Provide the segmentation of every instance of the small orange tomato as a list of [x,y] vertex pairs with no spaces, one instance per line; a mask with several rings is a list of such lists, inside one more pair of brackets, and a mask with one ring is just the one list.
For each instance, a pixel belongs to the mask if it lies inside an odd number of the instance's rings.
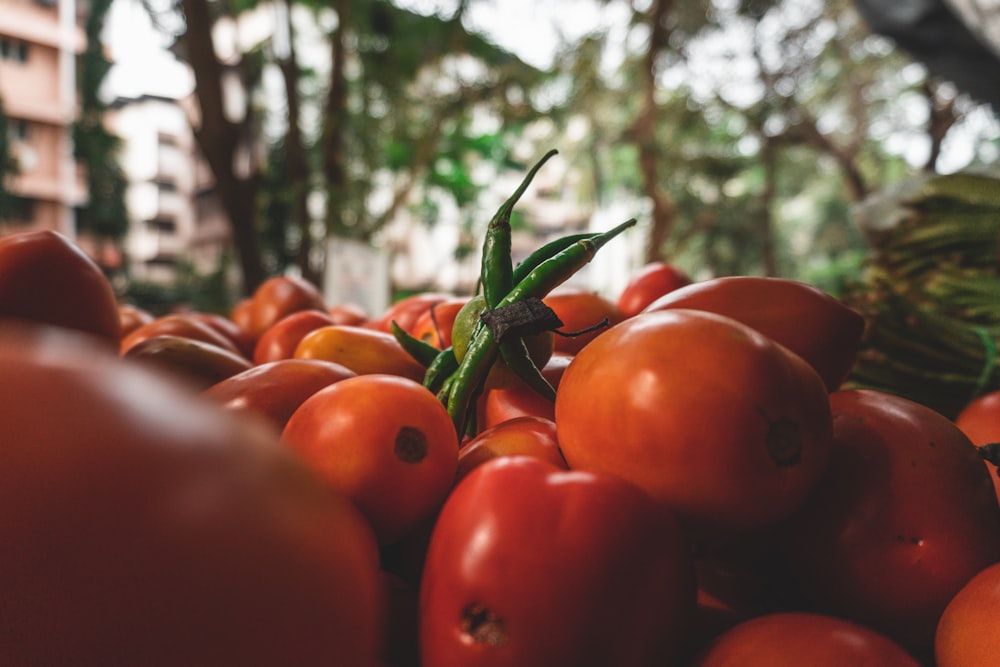
[[662,261],[648,263],[640,268],[630,279],[619,295],[616,304],[626,317],[634,316],[659,297],[692,283],[691,278],[677,267]]
[[519,454],[534,456],[550,463],[561,469],[569,470],[558,446],[555,423],[551,420],[532,416],[523,416],[514,418],[486,429],[464,444],[459,451],[456,483],[481,463],[496,457]]
[[[624,315],[613,302],[597,293],[574,287],[565,286],[557,289],[541,300],[551,308],[563,323],[560,331],[567,333],[580,332],[593,327],[598,327],[591,331],[572,336],[556,335],[554,339],[554,351],[569,354],[575,354],[609,327],[618,323],[625,319]],[[599,326],[606,321],[607,326]]]
[[325,311],[310,309],[295,312],[284,317],[264,331],[254,347],[253,360],[255,364],[261,364],[282,359],[289,359],[294,357],[295,351],[299,343],[305,335],[321,327],[335,324],[334,319]]
[[380,544],[390,544],[403,539],[437,511],[452,487],[457,466],[458,438],[447,410],[431,391],[414,381],[388,374],[371,374],[344,379],[313,394],[290,417],[282,433],[282,440],[332,486],[348,496],[372,524]]
[[1000,638],[995,631],[1000,621],[1000,563],[988,567],[978,573],[954,596],[945,609],[938,622],[935,637],[935,655],[937,667],[987,667],[995,664],[1000,653]]
[[408,378],[419,382],[423,380],[425,369],[406,352],[392,334],[367,328],[344,325],[329,325],[313,330],[302,338],[295,350],[294,357],[323,359],[341,364],[360,375],[376,373],[390,374]]

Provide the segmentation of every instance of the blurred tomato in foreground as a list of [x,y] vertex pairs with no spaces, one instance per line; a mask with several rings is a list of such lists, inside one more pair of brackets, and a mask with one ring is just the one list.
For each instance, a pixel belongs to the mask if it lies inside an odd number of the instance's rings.
[[0,319],[16,319],[59,326],[95,335],[103,341],[116,346],[121,336],[121,325],[116,298],[110,283],[97,264],[81,249],[66,237],[54,231],[45,231],[14,233],[0,238]]
[[66,666],[93,665],[373,665],[384,607],[377,569],[377,551],[370,529],[346,498],[333,492],[278,444],[276,433],[257,420],[239,420],[153,374],[131,365],[103,348],[53,328],[15,331],[5,325],[0,334],[0,534],[0,664]]

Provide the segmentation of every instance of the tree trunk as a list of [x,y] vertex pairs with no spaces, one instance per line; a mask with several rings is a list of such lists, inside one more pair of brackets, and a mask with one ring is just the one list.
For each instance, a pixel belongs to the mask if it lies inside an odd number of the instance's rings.
[[235,123],[226,118],[222,82],[224,70],[216,55],[211,33],[213,23],[207,0],[181,0],[186,22],[186,30],[180,37],[195,78],[195,95],[198,105],[198,117],[194,130],[195,139],[212,172],[218,194],[230,227],[241,270],[243,294],[248,295],[266,278],[256,223],[257,217],[256,205],[259,186],[259,174],[255,165],[251,165],[249,174],[242,175],[237,172],[236,161],[241,139],[252,120],[248,101],[247,114],[241,122]]

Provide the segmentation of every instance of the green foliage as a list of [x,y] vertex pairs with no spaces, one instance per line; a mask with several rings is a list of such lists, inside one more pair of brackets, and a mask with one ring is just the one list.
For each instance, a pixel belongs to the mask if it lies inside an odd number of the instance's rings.
[[217,268],[207,273],[199,272],[191,262],[182,260],[177,265],[177,279],[173,283],[167,284],[152,281],[131,279],[126,284],[126,288],[119,298],[124,302],[130,303],[157,315],[162,315],[180,309],[185,309],[227,315],[235,303],[237,296],[233,291],[229,279],[232,264],[231,255],[225,254]]

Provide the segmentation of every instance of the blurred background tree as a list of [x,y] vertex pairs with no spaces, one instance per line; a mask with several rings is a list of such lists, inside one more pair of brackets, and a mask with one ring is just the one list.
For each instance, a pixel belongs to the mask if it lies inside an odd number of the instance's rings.
[[[939,170],[942,148],[959,127],[975,151],[967,163],[996,160],[997,118],[868,28],[850,1],[734,0],[599,0],[565,3],[566,11],[615,12],[628,18],[555,43],[551,67],[531,65],[516,54],[512,37],[473,26],[470,16],[485,0],[457,0],[421,3],[383,0],[275,0],[141,0],[175,39],[174,51],[191,66],[196,84],[197,140],[212,171],[230,224],[245,293],[267,276],[293,266],[317,283],[324,270],[324,240],[333,235],[371,242],[405,206],[432,225],[445,202],[459,210],[473,240],[486,222],[479,202],[490,179],[510,169],[520,170],[552,146],[582,175],[564,195],[590,211],[620,200],[641,210],[645,260],[666,259],[699,276],[743,273],[797,277],[835,292],[845,278],[858,270],[866,244],[850,217],[851,205],[915,172]],[[256,43],[223,42],[218,25],[234,25],[255,12],[270,12],[276,29]],[[280,72],[280,92],[265,84],[272,71]],[[475,243],[465,243],[459,251],[475,252]],[[232,97],[231,80],[243,94]]]

